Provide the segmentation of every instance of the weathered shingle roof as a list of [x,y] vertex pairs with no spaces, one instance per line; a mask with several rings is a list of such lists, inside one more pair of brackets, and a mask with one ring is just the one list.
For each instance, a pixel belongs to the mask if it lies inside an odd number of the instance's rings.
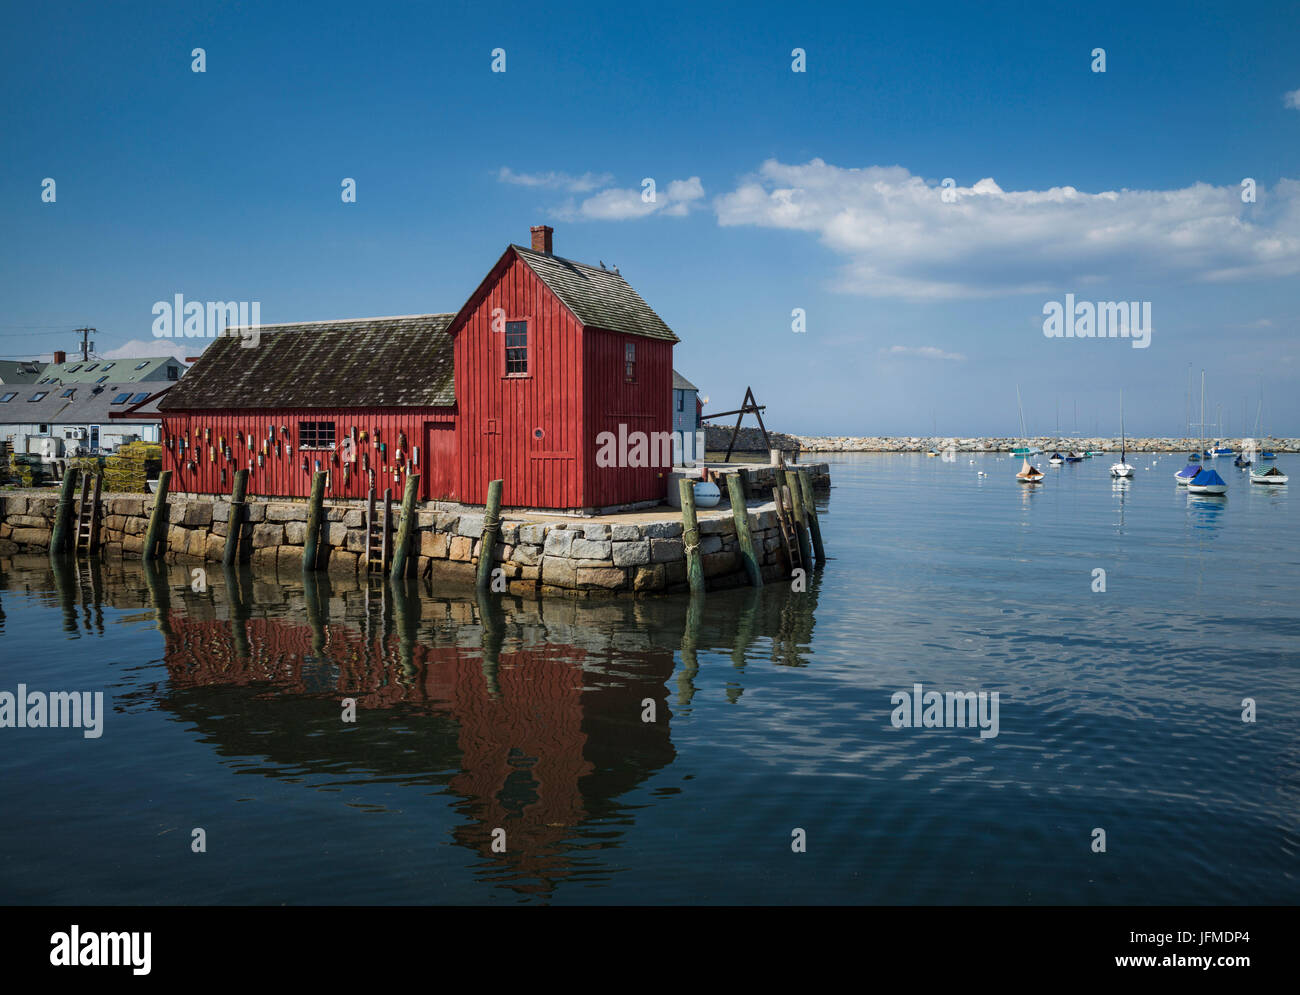
[[675,342],[681,341],[676,335],[623,278],[614,272],[514,245],[514,249],[543,282],[574,314],[584,326]]
[[[171,382],[154,382],[147,383],[71,384],[65,386],[25,385],[11,402],[0,403],[0,426],[27,424],[80,425],[109,422],[109,413],[131,409],[131,399],[143,395],[147,396],[171,388]],[[141,412],[154,413],[158,402],[152,401],[140,408]],[[113,399],[124,393],[129,395],[125,402],[114,404]],[[0,398],[18,388],[0,388]],[[33,402],[29,399],[39,392],[44,394],[41,400]],[[73,392],[70,397],[63,396],[69,391]]]
[[453,339],[445,333],[453,314],[421,315],[260,326],[260,344],[245,348],[238,333],[221,337],[210,345],[177,385],[160,402],[161,411],[228,408],[448,406],[455,403]]
[[697,387],[674,369],[673,371],[673,390],[699,391]]

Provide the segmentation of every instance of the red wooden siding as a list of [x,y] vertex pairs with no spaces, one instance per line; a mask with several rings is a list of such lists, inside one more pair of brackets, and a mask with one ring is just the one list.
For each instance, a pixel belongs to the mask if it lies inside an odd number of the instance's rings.
[[[589,440],[584,455],[584,506],[599,507],[665,498],[671,466],[628,467],[624,466],[605,467],[597,466],[598,436],[607,431],[618,437],[620,424],[626,426],[625,433],[642,432],[647,434],[672,432],[672,343],[588,328],[584,330],[585,423]],[[630,341],[636,345],[635,383],[625,383],[625,345]],[[652,446],[654,458],[659,456],[659,447]]]
[[[502,479],[504,507],[572,508],[582,506],[582,326],[520,258],[510,251],[501,260],[460,321],[449,330],[455,334],[456,395],[460,416],[456,430],[458,499],[467,503],[484,504],[488,480]],[[529,321],[529,376],[504,377],[505,321]],[[492,312],[499,307],[505,314],[498,331],[492,329]]]
[[[451,478],[447,452],[428,453],[425,426],[429,422],[455,423],[454,408],[426,408],[403,410],[328,409],[324,408],[233,412],[221,411],[197,411],[170,413],[163,415],[163,469],[173,470],[171,486],[176,491],[229,494],[236,469],[249,469],[249,495],[308,497],[317,459],[330,475],[326,496],[365,498],[370,484],[366,467],[374,468],[376,492],[380,494],[389,487],[398,499],[405,486],[407,459],[412,461],[411,470],[421,473],[421,497],[442,496],[430,490],[432,482]],[[299,424],[305,421],[335,423],[336,442],[334,450],[299,450]],[[356,446],[357,458],[344,474],[343,438],[355,427],[368,438]],[[395,456],[403,435],[407,444],[399,466]],[[269,441],[271,428],[280,447]],[[179,455],[181,439],[186,443],[183,456]],[[227,460],[222,444],[231,451]],[[263,454],[263,440],[269,442]]]

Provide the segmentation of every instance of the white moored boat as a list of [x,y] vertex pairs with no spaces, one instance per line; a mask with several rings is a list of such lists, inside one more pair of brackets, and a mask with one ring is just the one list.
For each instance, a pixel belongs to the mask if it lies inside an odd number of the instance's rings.
[[1123,408],[1123,393],[1121,389],[1121,424],[1122,440],[1121,457],[1119,461],[1111,466],[1110,471],[1113,478],[1131,478],[1134,473],[1134,468],[1126,462],[1126,435],[1124,427]]
[[[1014,454],[1021,454],[1022,460],[1022,468],[1016,475],[1017,482],[1031,484],[1040,483],[1044,477],[1043,472],[1029,462],[1029,455],[1035,451],[1035,447],[1030,446],[1026,438],[1023,449],[1012,450]],[[1017,384],[1017,397],[1022,433],[1023,438],[1026,433],[1022,404],[1019,388]]]
[[1016,479],[1022,483],[1036,483],[1041,481],[1044,475],[1042,471],[1030,464],[1027,458],[1023,458],[1022,468],[1016,475]]
[[1282,485],[1287,484],[1289,478],[1278,467],[1274,466],[1267,469],[1250,472],[1250,480],[1252,484],[1271,485]]

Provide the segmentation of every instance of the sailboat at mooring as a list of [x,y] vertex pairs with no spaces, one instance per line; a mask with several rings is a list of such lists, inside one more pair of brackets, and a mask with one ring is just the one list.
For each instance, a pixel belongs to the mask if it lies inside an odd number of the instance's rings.
[[1113,478],[1133,478],[1134,468],[1126,462],[1126,433],[1124,423],[1123,393],[1121,389],[1121,431],[1122,437],[1121,456],[1119,461],[1111,466],[1110,471]]

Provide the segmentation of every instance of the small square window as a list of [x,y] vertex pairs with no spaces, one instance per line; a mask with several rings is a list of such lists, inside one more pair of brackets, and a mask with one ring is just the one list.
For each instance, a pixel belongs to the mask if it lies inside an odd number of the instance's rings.
[[177,367],[173,366],[169,366],[167,370],[168,380],[179,380],[179,371]]
[[73,397],[75,392],[75,387],[64,391],[60,397],[67,398]]
[[685,410],[684,404],[685,398],[685,391],[677,391],[677,411],[682,412]]
[[304,450],[311,449],[332,450],[335,446],[335,422],[300,422],[298,436],[299,448]]
[[29,403],[39,401],[45,397],[49,393],[46,391],[36,392],[29,400]]
[[625,383],[636,383],[635,371],[636,365],[636,347],[634,342],[627,342],[625,345]]
[[143,370],[149,363],[148,359],[147,361],[140,362],[135,368],[136,371]]
[[96,380],[97,383],[102,384],[109,379],[108,375],[104,375]]
[[0,396],[0,403],[7,403],[13,400],[17,396],[17,392],[8,392]]
[[115,362],[107,362],[102,368],[106,371],[111,369],[115,364]]
[[67,369],[66,373],[74,373],[81,369],[81,364],[78,364]]
[[114,404],[118,404],[125,403],[131,396],[129,392],[124,392],[116,395],[111,403]]
[[131,403],[138,404],[143,402],[148,399],[149,395],[146,391],[142,393],[138,393],[131,399]]
[[90,372],[94,370],[98,367],[98,363],[94,363],[87,366],[85,371]]

